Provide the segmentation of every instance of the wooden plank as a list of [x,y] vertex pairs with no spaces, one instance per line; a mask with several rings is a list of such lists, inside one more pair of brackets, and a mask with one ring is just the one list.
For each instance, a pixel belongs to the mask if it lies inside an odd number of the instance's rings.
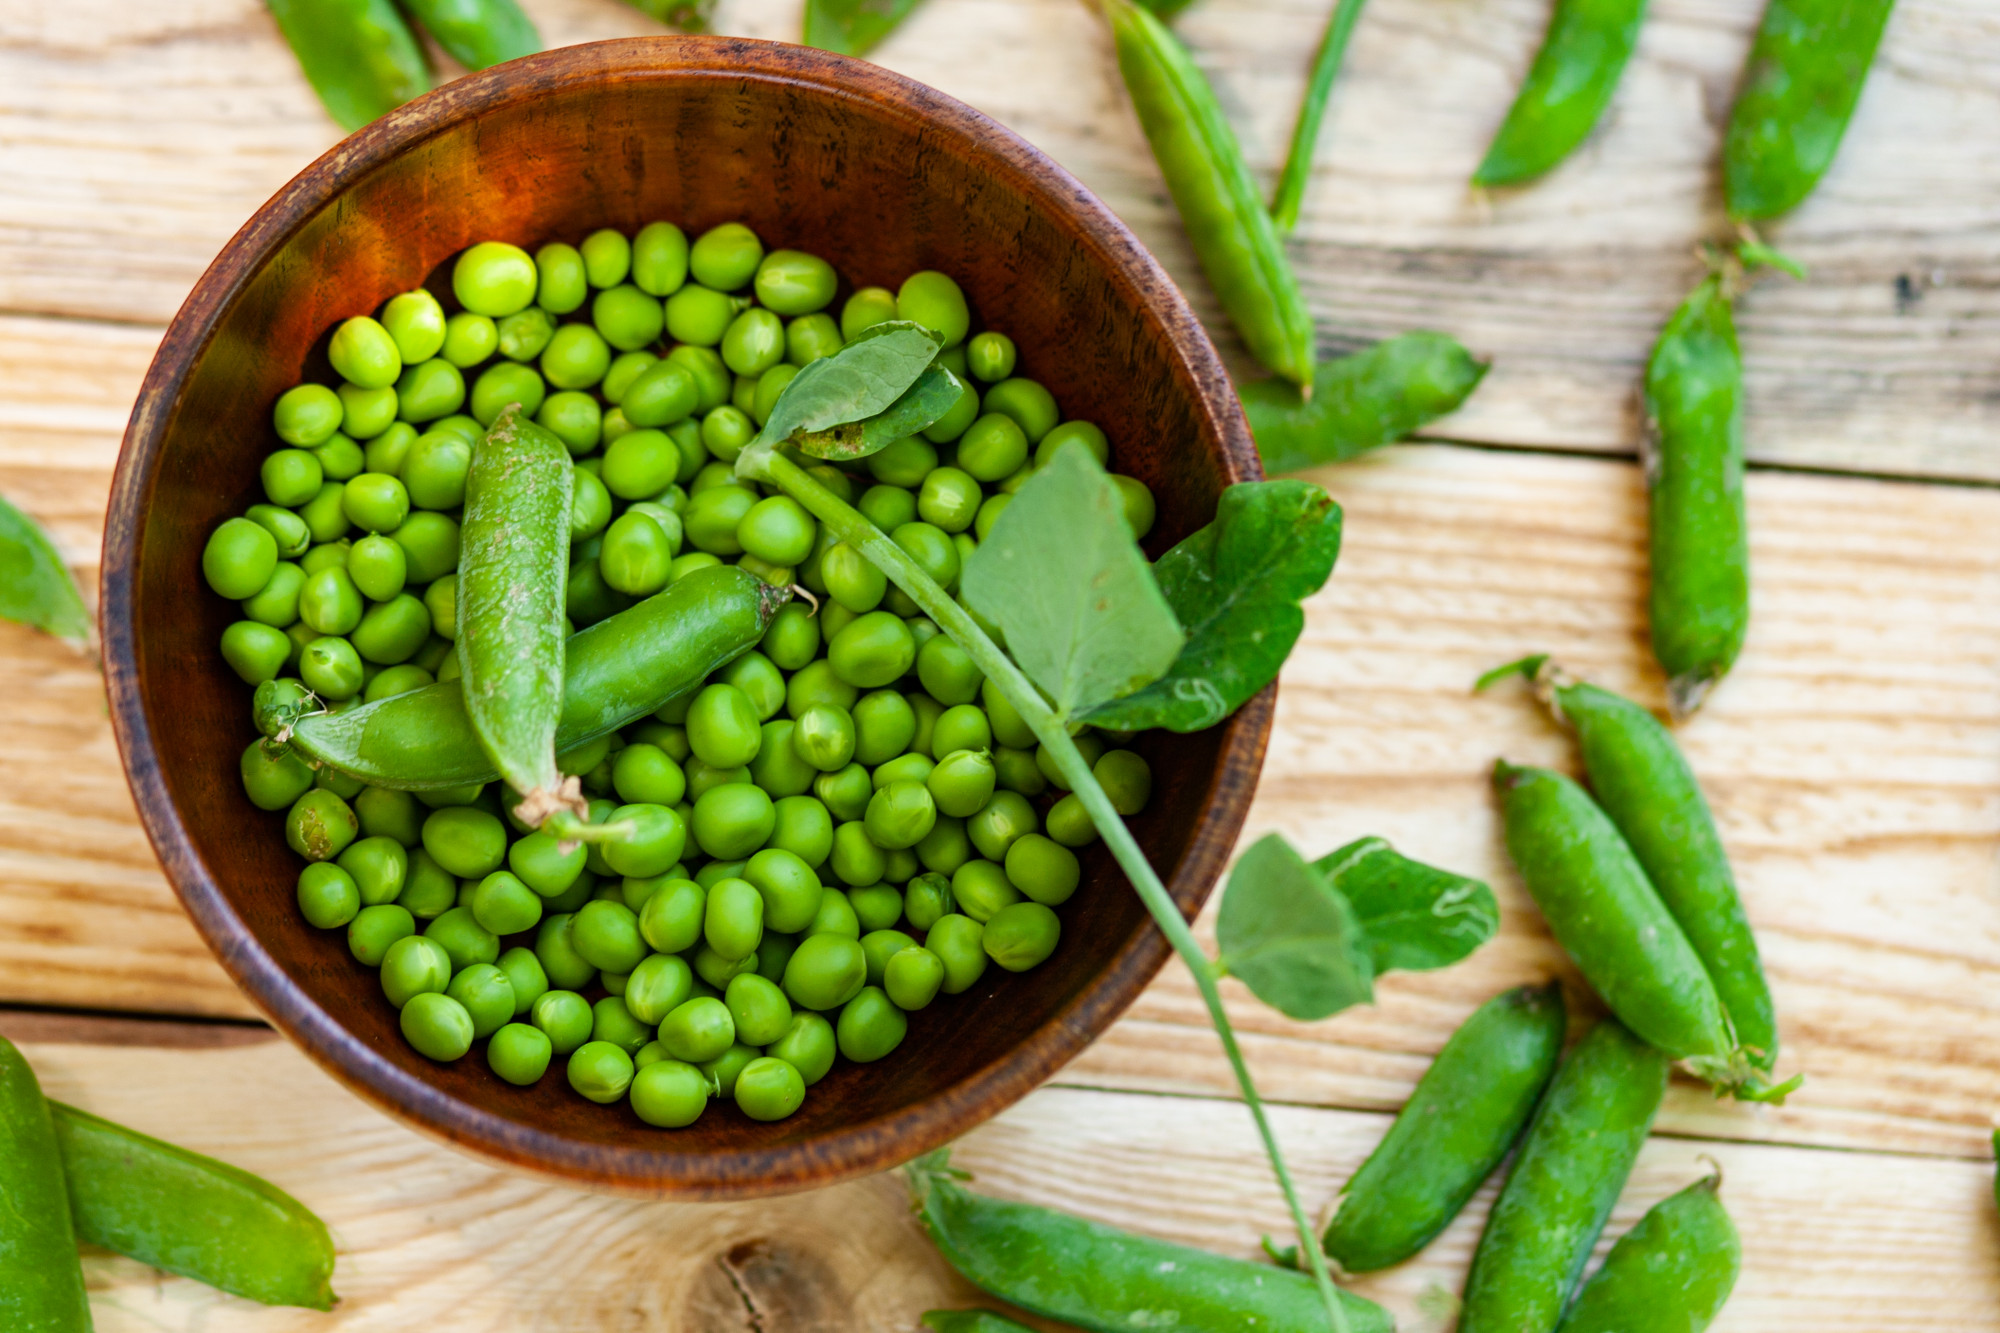
[[[328,1081],[287,1045],[272,1043],[206,1051],[41,1043],[25,1047],[50,1095],[266,1175],[326,1217],[338,1240],[339,1326],[367,1330],[567,1330],[909,1329],[924,1309],[983,1300],[947,1269],[908,1214],[899,1179],[887,1175],[793,1198],[727,1206],[650,1203],[586,1194],[494,1170],[397,1126]],[[1995,1267],[1990,1165],[1654,1138],[1607,1228],[1607,1244],[1655,1202],[1720,1163],[1725,1197],[1744,1237],[1745,1273],[1715,1333],[2000,1329],[2000,1268]],[[1260,1235],[1282,1231],[1285,1214],[1242,1108],[1216,1101],[1048,1088],[961,1141],[953,1160],[977,1173],[979,1188],[1248,1258]],[[85,1262],[100,1333],[312,1329],[327,1322],[316,1313],[260,1309],[114,1256],[90,1253]],[[1306,1198],[1326,1203],[1387,1127],[1387,1115],[1277,1108],[1274,1119]],[[1442,1237],[1412,1262],[1356,1283],[1417,1333],[1439,1327],[1425,1312],[1431,1290],[1457,1291],[1495,1188],[1491,1183]]]
[[[1699,272],[1695,243],[1723,234],[1713,158],[1760,0],[1658,0],[1607,123],[1572,159],[1536,188],[1482,199],[1464,185],[1541,38],[1547,0],[1373,0],[1352,45],[1294,251],[1328,351],[1413,327],[1445,328],[1496,362],[1468,409],[1433,429],[1440,439],[1629,452],[1637,441],[1637,373],[1656,330]],[[1773,235],[1814,270],[1812,282],[1763,284],[1743,304],[1753,456],[1773,463],[1894,474],[2000,479],[2000,325],[1987,310],[2000,188],[2000,99],[1986,72],[2000,57],[2000,28],[1978,0],[1912,0],[1899,6],[1843,153],[1818,193]],[[1,0],[0,173],[16,185],[0,198],[0,309],[163,323],[218,248],[262,201],[336,138],[257,0],[207,0],[169,7]],[[1101,23],[1075,0],[932,0],[876,54],[882,62],[981,107],[1051,153],[1125,217],[1189,292],[1239,369],[1245,367],[1198,272],[1118,84]],[[1326,0],[1204,0],[1179,21],[1241,134],[1254,168],[1268,177],[1282,156]],[[662,30],[617,0],[529,0],[551,44]],[[796,41],[798,0],[724,0],[722,31]]]
[[[1678,1133],[1977,1156],[2000,1092],[2000,1059],[1991,1040],[2000,993],[2000,909],[1990,889],[2000,829],[2000,776],[1992,760],[2000,724],[2000,560],[1985,537],[2000,516],[1992,491],[1762,473],[1752,477],[1758,613],[1742,665],[1683,736],[1714,801],[1766,951],[1784,1023],[1785,1068],[1808,1072],[1808,1088],[1783,1110],[1718,1105],[1693,1086],[1678,1090],[1665,1122]],[[1249,833],[1279,829],[1313,853],[1367,833],[1387,835],[1409,853],[1492,880],[1506,909],[1501,937],[1467,963],[1441,973],[1387,978],[1379,1005],[1315,1025],[1290,1024],[1238,993],[1232,1004],[1263,1085],[1273,1097],[1323,1106],[1395,1107],[1463,1015],[1500,988],[1568,971],[1505,860],[1483,777],[1495,756],[1570,765],[1566,740],[1512,689],[1474,700],[1466,689],[1479,670],[1530,650],[1551,650],[1602,682],[1659,700],[1645,651],[1639,481],[1628,464],[1432,447],[1406,447],[1321,475],[1348,508],[1347,550],[1335,579],[1310,608],[1306,638],[1285,677],[1277,731]],[[225,1015],[249,1012],[182,919],[133,822],[91,673],[58,644],[0,626],[0,676],[40,704],[0,715],[0,896],[0,999]],[[1228,1093],[1231,1080],[1187,981],[1171,966],[1122,1023],[1063,1076],[1110,1087]]]

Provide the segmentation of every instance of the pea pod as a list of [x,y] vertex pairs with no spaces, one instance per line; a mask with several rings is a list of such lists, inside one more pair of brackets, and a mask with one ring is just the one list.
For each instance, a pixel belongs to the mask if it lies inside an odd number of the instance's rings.
[[329,1283],[336,1256],[325,1224],[293,1198],[259,1177],[57,1102],[49,1102],[77,1237],[153,1266],[265,1304],[331,1309],[335,1299]]
[[31,1068],[16,1047],[0,1036],[0,1204],[0,1321],[10,1333],[89,1333],[91,1324],[63,1171],[50,1111]]
[[1731,1019],[1736,1037],[1759,1068],[1769,1071],[1776,1061],[1778,1037],[1774,1008],[1760,962],[1757,943],[1737,892],[1729,862],[1705,798],[1673,736],[1645,708],[1600,687],[1555,677],[1551,683],[1550,700],[1558,715],[1575,728],[1592,794],[1625,839],[1659,895],[1704,964]]
[[407,7],[418,22],[454,60],[475,71],[541,51],[541,38],[532,21],[514,0],[406,0]]
[[1560,1327],[1560,1333],[1701,1333],[1719,1313],[1734,1286],[1741,1265],[1740,1237],[1719,1197],[1719,1172],[1658,1203],[1614,1245],[1602,1266],[1584,1286]]
[[1033,1333],[1024,1326],[1015,1321],[993,1312],[981,1309],[955,1310],[940,1310],[926,1311],[920,1322],[934,1333]]
[[1792,209],[1810,193],[1833,160],[1857,102],[1893,5],[1893,0],[1770,0],[1751,50],[1726,134],[1723,163],[1726,208],[1732,217],[1751,221],[1774,218]]
[[1476,186],[1516,185],[1544,174],[1570,153],[1592,131],[1612,97],[1635,45],[1645,10],[1645,0],[1557,0],[1543,44],[1516,99],[1472,180]]
[[266,0],[306,76],[330,115],[346,130],[354,131],[430,88],[430,75],[420,45],[393,0]]
[[1649,610],[1653,651],[1668,676],[1668,704],[1677,718],[1691,713],[1733,664],[1743,644],[1750,616],[1741,365],[1725,273],[1714,273],[1704,281],[1668,321],[1649,359],[1644,386],[1649,427],[1642,450],[1650,501],[1651,584]]
[[1103,0],[1113,33],[1121,72],[1143,128],[1205,273],[1252,355],[1267,368],[1310,393],[1314,359],[1312,321],[1274,225],[1209,85],[1182,45],[1153,14],[1128,0]]
[[1706,969],[1611,820],[1572,779],[1548,770],[1510,765],[1497,762],[1493,781],[1501,800],[1508,850],[1554,934],[1613,1012],[1640,1036],[1708,1078],[1726,1085],[1741,1083],[1744,1073],[1726,1012]]
[[1438,417],[1457,409],[1478,385],[1489,367],[1447,334],[1415,330],[1382,341],[1360,352],[1321,362],[1314,372],[1314,394],[1306,401],[1292,385],[1273,379],[1254,380],[1239,387],[1239,396],[1267,474],[1286,473],[1352,458],[1380,445],[1399,440]]
[[1349,1272],[1370,1272],[1399,1263],[1421,1250],[1449,1224],[1514,1144],[1557,1066],[1565,1031],[1565,1009],[1559,984],[1511,989],[1480,1007],[1449,1039],[1376,1149],[1348,1183],[1339,1209],[1324,1234],[1323,1250]]
[[[1304,1275],[1153,1239],[1033,1205],[993,1199],[963,1188],[942,1151],[920,1158],[907,1169],[913,1205],[924,1227],[948,1262],[975,1285],[1024,1309],[1100,1333],[1125,1333],[1138,1328],[1230,1329],[1253,1328],[1264,1333],[1325,1333],[1329,1313],[1313,1280]],[[1340,1304],[1352,1333],[1390,1333],[1394,1322],[1380,1306],[1342,1290]]]
[[1562,1065],[1535,1116],[1481,1236],[1467,1281],[1457,1333],[1551,1333],[1625,1183],[1665,1092],[1668,1058],[1611,1019],[1592,1028]]
[[574,778],[565,785],[556,760],[556,734],[564,699],[564,606],[569,557],[573,475],[568,448],[551,431],[521,417],[518,406],[505,408],[473,450],[465,487],[461,561],[457,574],[457,647],[462,667],[462,698],[476,737],[495,769],[523,797],[518,817],[535,828],[560,808],[581,815],[585,806]]
[[817,0],[805,0],[803,39],[805,45],[846,55],[865,56],[901,24],[916,7],[920,0]]
[[[660,593],[571,637],[566,645],[563,706],[554,742],[559,753],[579,747],[652,711],[756,644],[790,594],[733,565],[694,571]],[[267,736],[282,737],[307,759],[377,786],[406,790],[435,790],[489,781],[499,775],[475,735],[458,680],[431,685],[338,713],[300,713],[278,680],[258,686],[256,721]]]
[[1297,224],[1323,121],[1342,59],[1365,0],[1338,0],[1309,76],[1307,92],[1270,210],[1276,230],[1281,234],[1289,234]]

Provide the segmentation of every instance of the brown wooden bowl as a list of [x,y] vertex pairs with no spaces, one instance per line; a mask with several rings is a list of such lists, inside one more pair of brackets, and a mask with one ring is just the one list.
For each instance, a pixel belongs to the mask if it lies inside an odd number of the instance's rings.
[[[745,220],[769,243],[825,255],[848,282],[891,285],[921,267],[953,273],[980,315],[1013,335],[1026,373],[1109,432],[1120,468],[1146,481],[1159,501],[1154,554],[1208,520],[1223,486],[1259,477],[1257,458],[1227,379],[1204,332],[1167,276],[1104,205],[1042,154],[977,111],[870,64],[788,45],[718,38],[656,38],[564,48],[465,78],[402,108],[332,150],[283,189],[228,244],[177,315],[147,376],[118,461],[103,556],[102,627],[115,728],[143,821],[187,910],[230,973],[283,1031],[350,1088],[424,1130],[496,1160],[597,1187],[716,1200],[792,1191],[887,1168],[963,1133],[1033,1089],[1115,1020],[1160,966],[1169,950],[1101,846],[1086,856],[1086,886],[1063,910],[1065,938],[1053,962],[1020,976],[990,969],[980,984],[915,1016],[904,1046],[881,1064],[837,1068],[788,1121],[758,1125],[724,1104],[680,1132],[649,1129],[625,1106],[599,1107],[572,1094],[558,1066],[531,1090],[503,1084],[478,1056],[439,1066],[407,1046],[372,971],[352,961],[341,934],[309,928],[293,902],[299,863],[284,844],[280,817],[250,806],[237,779],[237,757],[253,736],[247,688],[221,662],[216,645],[234,610],[208,591],[198,567],[205,538],[218,522],[261,500],[257,465],[273,445],[270,404],[301,377],[328,379],[324,343],[333,324],[431,278],[464,245],[495,237],[529,246],[667,217],[694,233],[725,220]],[[1190,917],[1201,906],[1240,830],[1269,734],[1269,690],[1223,727],[1193,737],[1145,736],[1157,790],[1134,829]]]

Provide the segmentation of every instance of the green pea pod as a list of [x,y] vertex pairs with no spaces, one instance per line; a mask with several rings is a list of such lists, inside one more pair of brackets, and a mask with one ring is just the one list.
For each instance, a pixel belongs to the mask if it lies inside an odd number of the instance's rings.
[[865,56],[895,29],[917,6],[922,0],[805,0],[803,40],[805,45],[852,56]]
[[1382,1141],[1347,1184],[1339,1209],[1324,1234],[1324,1251],[1348,1272],[1370,1272],[1397,1264],[1417,1253],[1447,1226],[1514,1145],[1557,1066],[1565,1033],[1565,1009],[1559,984],[1513,989],[1485,1003],[1451,1036]]
[[1489,364],[1476,359],[1455,339],[1442,333],[1415,331],[1388,338],[1360,352],[1320,363],[1314,374],[1314,392],[1308,401],[1292,385],[1272,378],[1240,385],[1239,396],[1267,473],[1278,474],[1345,460],[1405,437],[1427,423],[1458,408],[1482,380]]
[[706,33],[710,31],[716,0],[626,0],[631,6],[664,23],[689,33]]
[[514,0],[404,0],[412,15],[452,58],[473,71],[539,52],[543,46],[535,25]]
[[1602,1266],[1584,1286],[1560,1327],[1560,1333],[1700,1333],[1709,1326],[1728,1298],[1740,1271],[1741,1247],[1739,1235],[1719,1197],[1721,1178],[1717,1173],[1658,1203],[1614,1245]]
[[265,0],[325,109],[346,131],[355,131],[430,88],[430,74],[420,45],[393,0]]
[[522,417],[517,406],[508,406],[474,448],[465,487],[461,561],[456,577],[458,644],[465,710],[480,744],[495,769],[523,798],[517,816],[534,828],[561,808],[581,816],[587,808],[574,778],[566,784],[556,764],[556,734],[564,703],[565,593],[570,553],[573,471],[567,446],[552,432]]
[[[560,754],[579,747],[652,711],[756,644],[791,591],[764,582],[738,566],[719,566],[693,572],[657,594],[571,637],[566,646],[563,705],[554,743]],[[257,725],[267,736],[284,739],[305,758],[374,785],[404,790],[435,790],[494,780],[498,772],[478,741],[457,680],[410,691],[339,713],[302,713],[279,680],[259,685],[255,705]]]
[[1731,1019],[1737,1039],[1758,1067],[1768,1072],[1775,1063],[1779,1039],[1772,999],[1761,966],[1757,943],[1737,892],[1728,859],[1704,796],[1674,738],[1646,709],[1609,691],[1586,683],[1555,684],[1551,699],[1558,714],[1575,728],[1592,794],[1616,826],[1706,968]]
[[1648,361],[1645,384],[1648,427],[1642,449],[1650,500],[1651,579],[1650,616],[1653,650],[1668,678],[1669,707],[1676,717],[1687,716],[1731,667],[1742,647],[1749,621],[1749,570],[1744,478],[1742,372],[1725,273],[1709,276],[1668,321]]
[[927,1311],[919,1321],[934,1333],[1033,1333],[1029,1329],[1015,1321],[984,1309],[948,1310]]
[[1498,761],[1493,779],[1502,806],[1508,850],[1554,934],[1613,1012],[1640,1036],[1714,1081],[1735,1083],[1737,1051],[1724,1007],[1706,970],[1614,824],[1576,782],[1550,770],[1516,766]]
[[1185,49],[1153,14],[1128,0],[1102,0],[1115,40],[1120,69],[1141,123],[1204,271],[1252,355],[1264,366],[1310,393],[1314,356],[1312,321],[1281,242],[1210,86]]
[[61,1159],[51,1114],[32,1069],[15,1046],[0,1036],[0,1327],[12,1333],[88,1333],[92,1326],[78,1254]]
[[1340,64],[1365,0],[1338,0],[1309,76],[1307,92],[1270,210],[1276,230],[1287,235],[1296,227],[1324,119]]
[[[1033,1205],[998,1200],[964,1189],[942,1150],[913,1162],[907,1171],[914,1209],[941,1253],[963,1276],[993,1295],[1035,1313],[1101,1333],[1126,1333],[1140,1328],[1255,1329],[1262,1333],[1326,1333],[1329,1312],[1314,1281],[1304,1275],[1153,1239]],[[1352,1333],[1390,1333],[1394,1322],[1381,1307],[1343,1290],[1339,1299]]]
[[1759,220],[1781,216],[1805,199],[1831,164],[1860,95],[1891,10],[1894,0],[1770,0],[1751,51],[1726,134],[1723,163],[1726,208],[1733,218]]
[[1561,1066],[1535,1116],[1481,1236],[1467,1281],[1457,1333],[1551,1333],[1622,1189],[1664,1095],[1668,1077],[1668,1059],[1616,1022],[1606,1019],[1590,1031]]
[[49,1103],[60,1149],[77,1237],[150,1265],[265,1304],[330,1310],[336,1299],[329,1285],[336,1254],[325,1224],[291,1196],[257,1176],[57,1102]]
[[1645,9],[1645,0],[1557,0],[1543,44],[1514,103],[1472,180],[1476,186],[1516,185],[1544,174],[1570,153],[1592,131],[1610,101],[1635,46]]

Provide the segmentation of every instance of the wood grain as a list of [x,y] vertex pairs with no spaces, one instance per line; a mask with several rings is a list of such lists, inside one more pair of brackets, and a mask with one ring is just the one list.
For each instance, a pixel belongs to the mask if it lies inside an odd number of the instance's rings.
[[[1658,0],[1607,122],[1571,159],[1535,188],[1479,198],[1464,185],[1543,33],[1546,0],[1375,0],[1356,29],[1293,251],[1329,352],[1411,327],[1443,328],[1495,360],[1495,370],[1465,411],[1433,428],[1437,438],[1628,453],[1637,441],[1636,373],[1660,324],[1699,273],[1695,243],[1723,233],[1713,158],[1760,0]],[[1742,303],[1753,458],[1806,467],[2000,480],[2000,325],[1990,310],[2000,186],[2000,88],[1984,75],[2000,58],[2000,20],[1977,0],[1913,0],[1898,7],[1846,145],[1818,193],[1772,234],[1813,269],[1810,283],[1766,282]],[[176,6],[0,1],[0,174],[17,185],[0,196],[0,309],[162,324],[227,237],[269,194],[337,138],[257,0],[193,0]],[[1188,290],[1240,369],[1116,78],[1101,23],[1081,0],[931,0],[875,54],[880,61],[987,111],[1050,153],[1118,211]],[[1321,0],[1202,0],[1178,24],[1212,77],[1256,171],[1274,176],[1328,6]],[[617,0],[529,0],[550,44],[663,30]],[[799,0],[723,0],[720,31],[795,41]]]
[[[641,1328],[665,1333],[910,1331],[925,1308],[991,1304],[948,1270],[909,1216],[899,1179],[884,1175],[783,1201],[711,1206],[647,1203],[590,1195],[496,1171],[417,1137],[354,1099],[281,1042],[206,1051],[43,1043],[24,1047],[50,1095],[266,1175],[327,1218],[338,1243],[336,1314],[261,1309],[105,1253],[86,1256],[99,1333],[274,1333],[307,1329],[586,1333]],[[1989,1165],[1654,1137],[1643,1152],[1599,1251],[1657,1201],[1720,1163],[1726,1201],[1744,1237],[1745,1273],[1714,1333],[1825,1333],[2000,1329],[2000,1274]],[[1247,1258],[1286,1221],[1246,1115],[1227,1102],[1048,1088],[962,1141],[953,1160],[977,1173],[977,1188]],[[1274,1119],[1312,1209],[1323,1207],[1387,1127],[1385,1114],[1278,1108]],[[1434,1333],[1427,1292],[1457,1290],[1496,1186],[1491,1183],[1444,1235],[1414,1260],[1355,1285],[1396,1312],[1406,1333]]]

